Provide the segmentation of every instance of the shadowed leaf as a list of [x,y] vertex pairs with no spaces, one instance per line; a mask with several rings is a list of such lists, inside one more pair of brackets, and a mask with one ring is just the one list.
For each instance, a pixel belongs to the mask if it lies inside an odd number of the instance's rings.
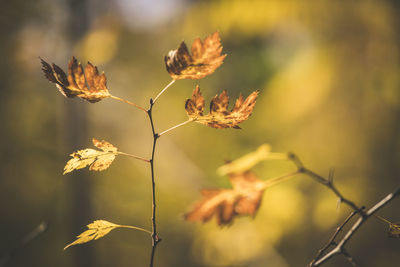
[[74,170],[80,169],[90,165],[89,170],[100,171],[107,169],[110,166],[118,152],[116,147],[106,141],[100,141],[94,138],[93,139],[93,144],[98,148],[102,150],[88,149],[79,150],[69,155],[72,157],[67,163],[64,168],[64,174],[68,173]]
[[185,215],[185,219],[192,222],[197,221],[207,222],[214,216],[216,217],[218,225],[227,225],[231,223],[235,216],[244,215],[255,216],[261,202],[263,193],[265,189],[265,183],[250,172],[245,172],[245,173],[230,175],[229,179],[232,184],[233,189],[210,189],[202,190],[203,199],[196,204],[192,210]]
[[214,72],[223,62],[226,55],[221,55],[222,49],[220,41],[219,33],[215,31],[215,33],[205,38],[203,42],[198,38],[193,42],[191,50],[191,56],[186,45],[183,41],[176,50],[171,50],[165,58],[166,69],[174,80],[185,79],[200,79]]
[[64,249],[65,250],[70,247],[74,245],[86,243],[93,240],[96,240],[107,235],[110,231],[122,226],[103,220],[97,220],[87,225],[88,229],[79,235],[77,236],[77,240],[67,245]]
[[89,61],[84,71],[80,63],[79,64],[74,56],[68,63],[68,75],[59,67],[54,64],[50,65],[41,58],[42,69],[47,79],[51,82],[56,84],[56,86],[64,96],[69,98],[78,97],[93,103],[100,101],[100,100],[111,96],[106,86],[106,77],[104,73],[99,75],[97,67],[93,66]]
[[191,99],[187,99],[185,105],[186,112],[191,120],[214,128],[232,128],[241,129],[237,125],[247,119],[251,115],[255,105],[258,94],[258,90],[251,93],[244,101],[241,94],[237,100],[232,110],[228,112],[229,98],[226,91],[223,91],[219,96],[217,95],[210,101],[210,112],[206,115],[204,115],[204,97],[202,96],[198,84],[193,92]]

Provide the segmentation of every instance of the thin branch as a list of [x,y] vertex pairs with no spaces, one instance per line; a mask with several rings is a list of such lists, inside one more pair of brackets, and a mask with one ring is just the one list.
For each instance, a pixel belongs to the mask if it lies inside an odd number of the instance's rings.
[[335,239],[342,230],[347,223],[353,218],[356,213],[357,215],[357,211],[353,211],[345,220],[341,225],[337,227],[334,233],[331,237],[327,243],[324,247],[320,249],[315,257],[309,265],[310,266],[314,266],[314,263],[321,258],[321,257],[330,246],[332,246],[336,245]]
[[164,90],[163,88],[158,95],[153,99],[155,100],[153,100],[151,105],[154,105],[158,98],[172,85],[176,80],[173,79],[165,88],[164,86]]
[[151,235],[152,233],[152,232],[143,228],[134,226],[124,225],[119,225],[120,228],[124,228],[137,230],[145,232]]
[[159,137],[170,131],[182,126],[189,123],[190,122],[194,121],[190,119],[188,120],[183,122],[168,129],[158,134]]
[[343,202],[349,206],[363,216],[364,216],[364,213],[362,209],[355,204],[355,203],[344,197],[334,185],[332,179],[325,179],[325,178],[306,168],[300,160],[295,154],[291,153],[289,153],[288,157],[297,167],[299,171],[300,172],[305,174],[321,184],[329,188],[335,195],[339,197],[339,202]]
[[389,225],[393,225],[393,223],[378,215],[374,214],[374,217],[383,222]]
[[394,199],[400,195],[400,186],[395,191],[389,194],[371,208],[367,212],[363,213],[364,215],[359,218],[347,232],[345,235],[330,252],[325,255],[315,262],[312,266],[319,266],[334,256],[338,254],[344,255],[349,259],[345,254],[348,254],[344,248],[347,243],[361,226],[375,213]]
[[118,151],[117,153],[118,155],[122,155],[134,158],[140,160],[150,163],[150,160],[137,156],[127,153],[121,152]]
[[156,216],[156,199],[155,184],[154,163],[154,159],[155,153],[156,143],[159,137],[159,136],[155,131],[153,119],[152,114],[152,110],[154,103],[154,102],[151,98],[150,101],[150,106],[147,112],[150,122],[153,135],[153,141],[151,157],[150,162],[151,171],[152,191],[152,219],[151,217],[152,225],[152,234],[151,232],[152,240],[152,249],[150,259],[150,267],[153,267],[155,252],[157,244],[161,241],[157,233]]
[[110,98],[120,101],[135,107],[145,112],[146,112],[148,111],[144,108],[134,103],[129,101],[116,96],[111,95]]
[[295,175],[301,173],[298,171],[294,171],[296,172],[293,172],[280,176],[268,179],[269,180],[264,181],[264,188],[268,188],[273,186],[290,179],[294,177]]

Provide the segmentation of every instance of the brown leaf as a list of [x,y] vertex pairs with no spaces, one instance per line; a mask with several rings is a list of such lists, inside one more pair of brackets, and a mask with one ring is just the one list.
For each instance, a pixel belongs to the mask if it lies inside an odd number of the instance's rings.
[[215,128],[232,128],[241,129],[237,125],[247,119],[251,115],[255,105],[258,94],[258,90],[251,93],[244,101],[241,94],[237,100],[232,110],[228,112],[229,98],[226,91],[223,91],[219,96],[217,95],[210,101],[210,113],[204,116],[204,97],[202,96],[198,84],[192,94],[192,99],[187,99],[185,105],[186,112],[191,120]]
[[191,50],[192,54],[191,56],[185,43],[183,41],[176,50],[171,50],[165,58],[166,67],[168,72],[174,80],[183,79],[200,79],[214,72],[223,62],[223,61],[227,54],[221,56],[222,48],[220,41],[219,33],[215,31],[215,33],[205,38],[203,42],[198,38],[196,38],[192,45]]
[[102,151],[97,150],[93,149],[87,149],[79,150],[69,155],[72,157],[67,163],[64,168],[64,174],[68,173],[74,170],[80,169],[90,165],[89,170],[97,171],[101,171],[106,169],[110,166],[118,152],[116,147],[106,141],[100,141],[94,138],[93,139],[93,144],[98,148],[102,150]]
[[64,249],[65,250],[70,247],[74,245],[86,243],[93,240],[96,240],[106,235],[111,231],[116,228],[120,227],[122,226],[103,220],[97,220],[87,225],[88,229],[79,235],[77,236],[77,240],[67,245]]
[[100,100],[111,96],[106,86],[106,77],[104,73],[99,75],[97,67],[93,66],[89,61],[84,71],[80,63],[79,64],[74,56],[68,63],[68,75],[59,67],[54,64],[50,65],[41,58],[42,69],[47,79],[51,82],[56,84],[56,86],[64,96],[69,98],[78,97],[93,103],[100,101]]
[[246,172],[240,174],[230,175],[229,178],[233,187],[232,189],[210,189],[202,190],[203,199],[196,204],[192,210],[185,215],[185,219],[189,221],[198,221],[207,222],[215,215],[218,225],[227,225],[231,223],[235,216],[244,215],[255,216],[261,202],[263,193],[265,189],[265,183],[250,172]]
[[395,238],[400,238],[400,223],[394,224],[395,223],[391,223],[390,222],[389,227],[388,237]]

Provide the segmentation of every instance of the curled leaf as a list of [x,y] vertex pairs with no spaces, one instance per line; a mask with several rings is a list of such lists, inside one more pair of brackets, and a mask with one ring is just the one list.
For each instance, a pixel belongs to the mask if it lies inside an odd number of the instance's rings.
[[267,144],[263,144],[255,151],[247,154],[218,168],[217,171],[218,174],[223,176],[228,174],[235,173],[241,173],[250,170],[250,169],[261,161],[266,160],[271,150],[271,146]]
[[110,166],[118,152],[116,147],[106,141],[100,141],[94,138],[92,141],[95,146],[102,150],[88,149],[90,148],[76,151],[69,155],[72,157],[67,163],[64,168],[64,174],[68,173],[74,170],[80,169],[90,165],[89,170],[100,171],[107,169]]
[[210,112],[204,116],[204,106],[205,102],[198,85],[197,85],[193,92],[191,99],[187,99],[185,105],[185,109],[188,115],[191,120],[214,128],[233,128],[240,129],[238,124],[246,120],[251,115],[255,105],[258,94],[258,90],[251,93],[244,101],[241,94],[237,100],[232,110],[228,112],[229,98],[226,91],[223,91],[219,96],[217,95],[210,101]]
[[231,189],[210,189],[202,190],[203,199],[196,204],[191,211],[185,214],[185,219],[192,222],[197,221],[207,222],[214,216],[216,217],[218,225],[227,225],[231,223],[235,216],[246,215],[254,217],[260,205],[265,187],[265,183],[250,172],[246,172],[239,174],[232,174],[229,178],[233,188]]
[[200,79],[214,72],[223,62],[226,55],[221,55],[222,49],[220,41],[219,33],[215,31],[215,33],[205,38],[203,42],[198,38],[193,42],[191,50],[191,56],[186,45],[183,41],[176,50],[171,50],[165,58],[166,69],[174,80],[183,79]]
[[69,98],[78,97],[90,102],[94,103],[111,96],[106,86],[106,77],[104,73],[99,75],[97,67],[93,66],[89,61],[84,71],[80,62],[79,64],[75,57],[72,57],[68,65],[68,75],[58,66],[54,64],[50,65],[41,58],[42,69],[46,77],[50,82],[55,83],[61,94]]
[[103,220],[97,220],[87,225],[88,229],[76,237],[78,239],[64,247],[64,250],[74,245],[86,243],[93,240],[96,240],[106,235],[111,231],[117,228],[122,226]]

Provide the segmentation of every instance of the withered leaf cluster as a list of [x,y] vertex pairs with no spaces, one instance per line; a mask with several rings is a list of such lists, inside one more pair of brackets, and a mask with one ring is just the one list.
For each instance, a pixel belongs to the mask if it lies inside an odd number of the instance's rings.
[[59,90],[64,96],[69,98],[78,97],[83,99],[92,103],[98,102],[104,98],[111,97],[106,85],[107,80],[105,74],[103,73],[99,75],[98,69],[89,62],[84,71],[80,62],[79,64],[75,57],[72,57],[68,65],[68,75],[58,66],[55,64],[51,65],[40,58],[41,59],[42,69],[46,77],[50,82],[54,83]]
[[214,72],[223,62],[226,55],[221,55],[222,49],[220,41],[219,33],[215,31],[215,33],[205,38],[203,42],[198,38],[193,42],[190,54],[186,45],[183,41],[176,50],[171,50],[165,58],[166,69],[170,75],[174,80],[185,79],[200,79]]
[[198,84],[193,92],[191,99],[187,99],[185,105],[186,112],[191,120],[214,128],[233,128],[240,129],[238,124],[246,120],[251,115],[255,105],[258,94],[258,90],[252,93],[244,100],[242,95],[240,95],[231,111],[228,111],[229,97],[225,90],[219,95],[214,96],[210,103],[210,111],[208,114],[204,114],[205,100],[201,93]]
[[116,228],[121,227],[120,225],[116,224],[103,220],[97,220],[87,225],[88,229],[76,237],[78,239],[64,247],[64,250],[74,245],[86,243],[90,241],[99,239],[99,238],[103,237]]
[[74,170],[80,169],[90,165],[89,170],[97,171],[101,171],[106,169],[110,166],[118,152],[116,147],[106,141],[100,141],[94,138],[93,137],[92,141],[95,146],[101,150],[89,149],[91,148],[76,151],[69,155],[72,157],[67,163],[64,168],[64,174],[68,173]]
[[244,215],[255,216],[261,202],[263,193],[265,189],[265,183],[256,177],[254,173],[247,171],[246,172],[237,174],[230,174],[229,179],[232,185],[232,189],[206,189],[201,191],[203,199],[197,203],[189,213],[185,214],[185,219],[192,222],[197,221],[207,222],[215,215],[218,225],[229,225],[233,220],[235,216]]

